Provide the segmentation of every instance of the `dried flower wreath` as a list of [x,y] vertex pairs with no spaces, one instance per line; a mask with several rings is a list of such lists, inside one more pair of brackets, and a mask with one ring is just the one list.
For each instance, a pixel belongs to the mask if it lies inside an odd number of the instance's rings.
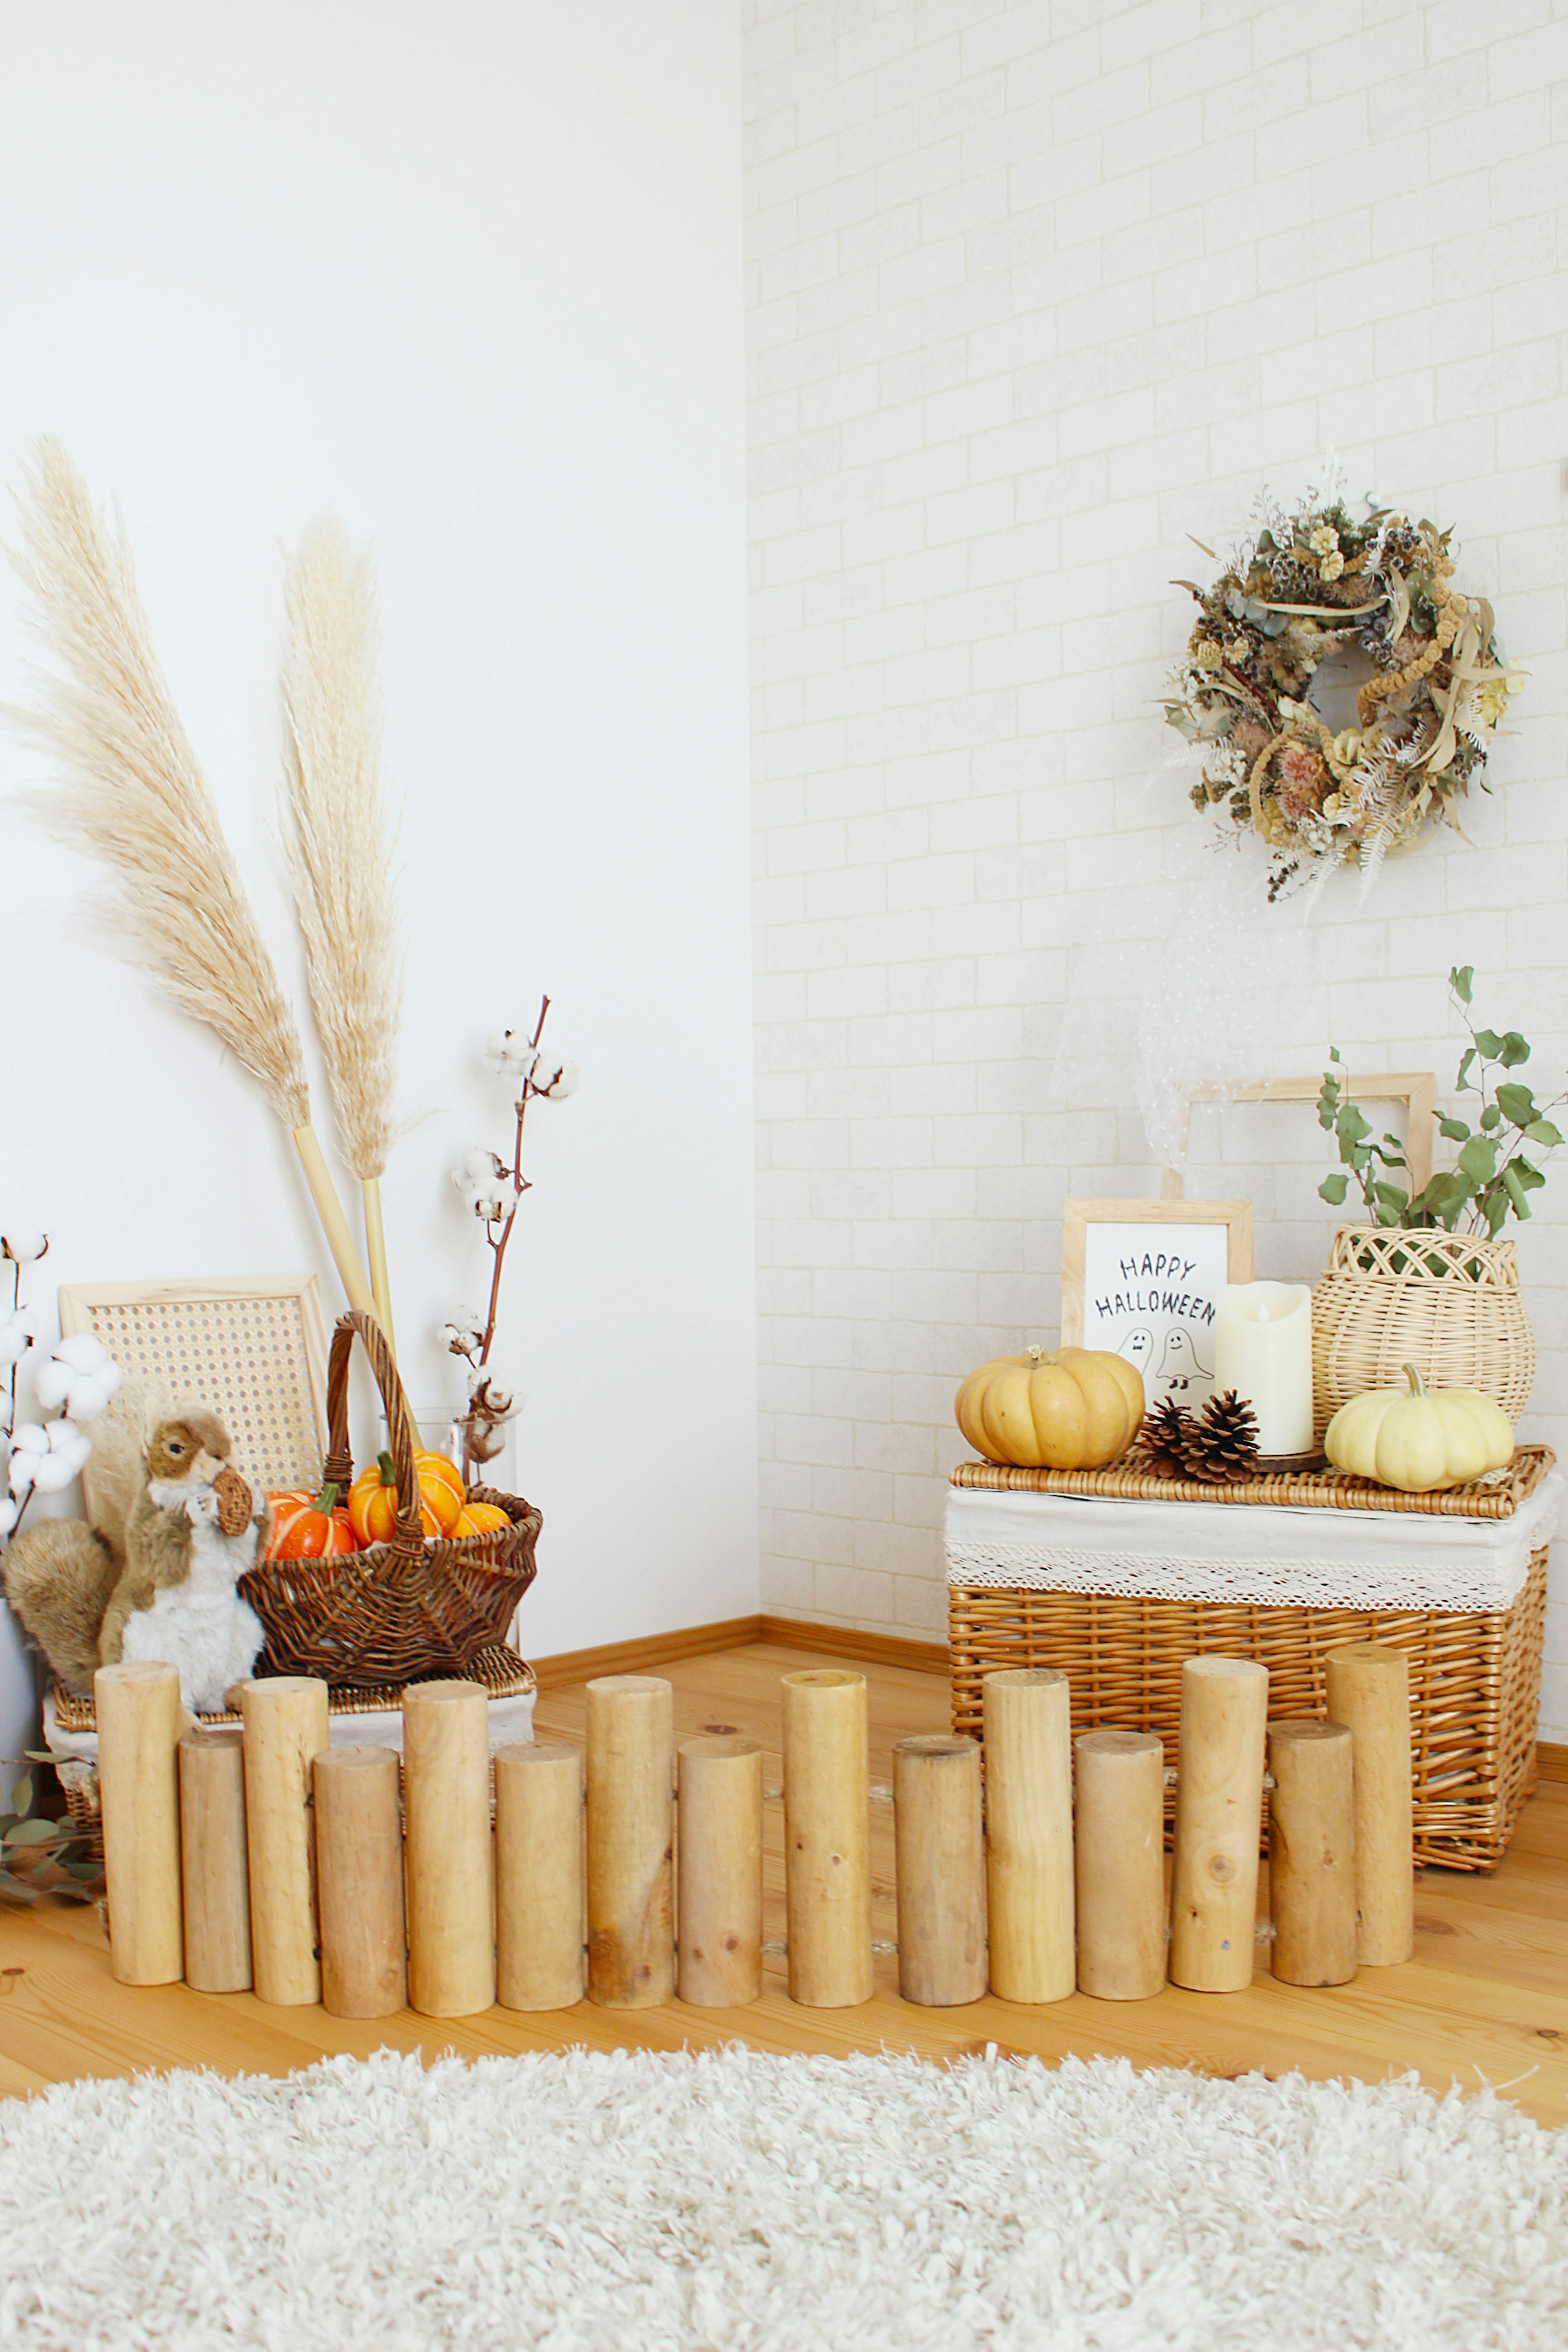
[[[1185,740],[1170,762],[1200,768],[1191,800],[1259,835],[1271,851],[1270,899],[1341,862],[1358,866],[1368,887],[1386,854],[1409,848],[1430,824],[1456,822],[1453,806],[1483,774],[1492,735],[1523,674],[1503,658],[1490,604],[1455,590],[1448,532],[1379,508],[1355,521],[1332,481],[1291,510],[1263,499],[1255,538],[1238,551],[1211,588],[1183,581],[1201,608],[1185,652],[1171,672],[1166,719]],[[1356,695],[1356,723],[1334,730],[1312,699],[1313,679],[1326,658],[1354,649],[1373,667]]]

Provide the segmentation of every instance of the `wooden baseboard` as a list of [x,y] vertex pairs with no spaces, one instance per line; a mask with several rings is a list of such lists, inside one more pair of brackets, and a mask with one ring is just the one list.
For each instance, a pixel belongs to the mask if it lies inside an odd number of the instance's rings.
[[[950,1659],[947,1646],[761,1613],[679,1629],[623,1642],[531,1660],[539,1688],[546,1691],[605,1675],[649,1672],[673,1663],[763,1642],[863,1663],[946,1675]],[[1564,1777],[1568,1777],[1568,1751],[1564,1751]]]
[[531,1660],[540,1689],[551,1689],[607,1675],[649,1672],[676,1662],[747,1645],[760,1639],[761,1618],[753,1615],[693,1626],[626,1641]]
[[758,1640],[860,1662],[946,1675],[951,1660],[947,1644],[927,1643],[807,1621],[801,1621],[764,1614],[759,1621]]
[[1568,1782],[1568,1746],[1539,1741],[1536,1746],[1537,1769],[1540,1779],[1555,1782]]

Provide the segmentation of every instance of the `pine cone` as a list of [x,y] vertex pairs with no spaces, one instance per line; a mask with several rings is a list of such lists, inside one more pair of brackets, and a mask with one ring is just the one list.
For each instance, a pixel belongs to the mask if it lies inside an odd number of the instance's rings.
[[1181,1454],[1188,1475],[1205,1484],[1242,1483],[1257,1475],[1258,1462],[1258,1423],[1251,1407],[1233,1390],[1209,1399],[1199,1420],[1188,1423],[1182,1438]]
[[1168,1398],[1161,1402],[1148,1416],[1142,1433],[1142,1448],[1144,1458],[1139,1465],[1153,1475],[1174,1479],[1188,1477],[1184,1449],[1191,1439],[1192,1426],[1186,1412]]

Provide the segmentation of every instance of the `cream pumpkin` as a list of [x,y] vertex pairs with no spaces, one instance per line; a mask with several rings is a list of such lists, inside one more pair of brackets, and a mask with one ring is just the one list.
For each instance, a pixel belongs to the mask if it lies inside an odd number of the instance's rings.
[[988,1459],[1018,1466],[1073,1469],[1103,1467],[1125,1452],[1142,1422],[1145,1400],[1142,1379],[1135,1368],[1112,1353],[1068,1347],[1052,1353],[1035,1346],[1020,1356],[998,1358],[970,1373],[954,1401],[957,1423],[968,1442]]
[[1479,1391],[1457,1388],[1427,1391],[1415,1366],[1405,1365],[1406,1387],[1368,1391],[1341,1406],[1329,1423],[1323,1450],[1333,1465],[1404,1492],[1423,1492],[1459,1486],[1509,1463],[1514,1449],[1514,1432],[1498,1404]]

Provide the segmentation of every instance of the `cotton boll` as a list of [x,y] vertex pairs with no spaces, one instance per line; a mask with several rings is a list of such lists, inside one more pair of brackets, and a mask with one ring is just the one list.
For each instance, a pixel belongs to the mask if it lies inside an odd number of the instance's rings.
[[56,1357],[46,1362],[36,1373],[34,1383],[37,1404],[46,1412],[53,1412],[65,1404],[75,1380],[79,1377],[68,1364]]
[[580,1065],[574,1061],[563,1061],[552,1066],[547,1065],[533,1078],[533,1092],[542,1097],[559,1100],[574,1093],[580,1083]]
[[48,1236],[41,1230],[18,1227],[6,1231],[0,1238],[0,1247],[5,1256],[18,1263],[31,1263],[45,1255],[48,1247]]
[[80,1373],[98,1373],[108,1362],[108,1352],[102,1342],[91,1333],[82,1332],[65,1337],[52,1351],[55,1358]]
[[517,1081],[521,1090],[531,1075],[539,1058],[539,1049],[523,1030],[501,1029],[491,1033],[486,1042],[485,1061],[498,1074]]
[[48,1432],[40,1424],[30,1423],[20,1423],[13,1432],[11,1441],[14,1454],[19,1451],[41,1456],[49,1450]]
[[63,1428],[68,1433],[51,1452],[50,1460],[62,1459],[69,1464],[74,1474],[84,1466],[92,1453],[92,1440],[86,1432],[67,1422],[54,1426]]
[[31,1344],[30,1336],[20,1318],[13,1312],[7,1311],[0,1315],[0,1371],[7,1369],[19,1361]]
[[110,1391],[100,1376],[77,1375],[72,1381],[65,1402],[71,1419],[78,1423],[89,1423],[100,1419],[108,1410]]
[[112,1360],[108,1360],[93,1373],[94,1380],[103,1388],[107,1398],[112,1398],[119,1391],[123,1381],[123,1373],[121,1368]]
[[19,1514],[18,1505],[7,1496],[0,1499],[0,1538],[8,1536],[16,1526]]
[[79,1464],[68,1454],[52,1454],[37,1463],[33,1482],[39,1494],[61,1493],[77,1476]]
[[12,1496],[20,1499],[27,1494],[33,1486],[43,1457],[29,1452],[13,1450],[8,1469],[8,1484]]

